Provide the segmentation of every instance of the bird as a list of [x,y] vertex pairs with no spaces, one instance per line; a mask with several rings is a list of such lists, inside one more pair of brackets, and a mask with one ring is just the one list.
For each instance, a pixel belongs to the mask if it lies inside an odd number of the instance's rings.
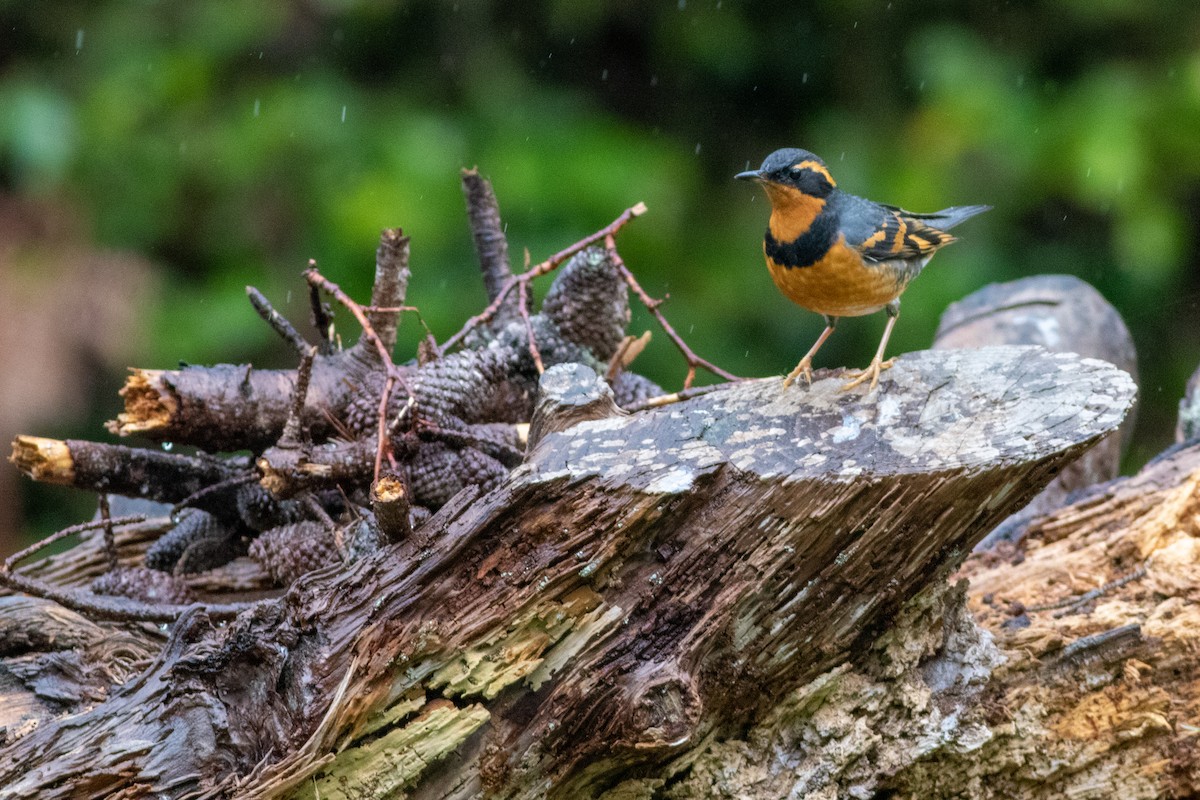
[[937,250],[956,240],[947,230],[992,207],[985,205],[957,206],[926,214],[912,213],[895,206],[882,204],[840,191],[824,160],[805,149],[783,148],[768,155],[759,169],[740,172],[734,178],[756,182],[764,188],[772,208],[763,244],[767,267],[778,289],[793,303],[823,316],[826,327],[813,346],[784,380],[785,390],[801,375],[811,386],[813,357],[833,332],[839,318],[863,316],[884,310],[888,317],[881,342],[867,370],[851,372],[852,380],[841,387],[847,391],[869,380],[868,394],[876,388],[882,371],[891,367],[894,359],[883,360],[884,351],[899,314],[899,297]]

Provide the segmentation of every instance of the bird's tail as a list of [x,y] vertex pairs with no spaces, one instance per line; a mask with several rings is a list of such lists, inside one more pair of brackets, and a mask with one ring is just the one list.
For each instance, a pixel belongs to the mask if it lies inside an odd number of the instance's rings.
[[950,207],[937,212],[926,214],[912,214],[911,216],[924,222],[931,227],[941,230],[947,230],[972,217],[991,209],[993,207],[986,205],[973,205],[967,206]]

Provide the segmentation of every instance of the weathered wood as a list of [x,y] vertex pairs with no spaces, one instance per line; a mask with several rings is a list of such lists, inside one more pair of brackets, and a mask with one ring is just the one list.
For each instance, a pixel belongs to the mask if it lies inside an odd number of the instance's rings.
[[[880,680],[912,673],[921,656],[952,640],[940,679],[948,682],[938,697],[971,700],[954,682],[969,666],[974,633],[943,581],[982,535],[1119,423],[1134,394],[1129,376],[1101,362],[1012,347],[904,355],[869,396],[840,392],[841,378],[819,374],[811,389],[784,392],[778,379],[733,385],[683,403],[633,414],[603,413],[566,429],[542,425],[523,465],[493,492],[454,499],[405,540],[345,569],[327,569],[300,580],[285,597],[216,628],[199,611],[178,622],[158,662],[93,708],[44,724],[0,753],[0,796],[76,797],[145,791],[168,795],[362,797],[405,791],[428,797],[576,797],[628,790],[640,797],[670,776],[679,787],[705,781],[702,756],[757,724],[820,705],[829,676],[874,663]],[[912,624],[919,636],[880,637],[898,617],[945,624]],[[548,386],[574,368],[548,370]],[[573,413],[547,406],[545,420]]]
[[1195,440],[1200,438],[1200,367],[1198,367],[1189,380],[1187,384],[1184,396],[1180,401],[1176,432],[1176,442],[1181,443]]
[[[1110,362],[1137,379],[1137,355],[1133,339],[1119,312],[1092,285],[1072,275],[1036,275],[1005,283],[988,285],[952,304],[943,312],[932,349],[953,349],[1007,344],[1041,346],[1053,352],[1069,352]],[[987,547],[1006,538],[1036,516],[1059,508],[1071,493],[1118,476],[1122,454],[1131,440],[1136,420],[1136,408],[1127,415],[1117,434],[1108,438],[1066,468],[1045,489],[1014,517],[1003,522],[980,546]]]

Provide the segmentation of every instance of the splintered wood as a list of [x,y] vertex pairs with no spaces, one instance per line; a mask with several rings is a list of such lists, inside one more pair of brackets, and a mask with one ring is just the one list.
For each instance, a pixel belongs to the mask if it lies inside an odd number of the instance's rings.
[[[0,755],[0,783],[28,796],[66,797],[62,775],[86,775],[98,791],[115,792],[137,783],[166,793],[204,792],[211,796],[373,796],[402,791],[437,797],[649,796],[671,779],[670,797],[824,795],[883,787],[930,758],[987,739],[987,723],[976,720],[1004,661],[965,611],[964,592],[944,582],[982,535],[1046,484],[1064,465],[1117,426],[1134,393],[1127,375],[1101,362],[1011,347],[904,356],[884,378],[883,390],[864,399],[838,391],[840,376],[819,372],[810,392],[783,392],[778,379],[731,385],[686,401],[629,415],[620,409],[595,367],[563,363],[544,374],[526,458],[490,492],[466,491],[401,540],[355,562],[300,577],[286,595],[218,627],[197,613],[178,622],[160,660],[133,683],[81,716],[48,722],[17,740]],[[380,774],[373,756],[383,738],[397,742],[395,771]],[[151,746],[130,749],[114,745],[130,729]],[[786,770],[765,753],[787,753]],[[186,720],[186,738],[171,735]]]

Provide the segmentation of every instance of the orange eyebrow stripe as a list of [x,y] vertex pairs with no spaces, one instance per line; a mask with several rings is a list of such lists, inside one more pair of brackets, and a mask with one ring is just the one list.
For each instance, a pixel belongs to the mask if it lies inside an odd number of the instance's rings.
[[837,186],[836,182],[831,175],[825,166],[815,161],[810,160],[806,160],[794,164],[792,168],[799,169],[809,169],[820,174],[829,182],[831,186]]

